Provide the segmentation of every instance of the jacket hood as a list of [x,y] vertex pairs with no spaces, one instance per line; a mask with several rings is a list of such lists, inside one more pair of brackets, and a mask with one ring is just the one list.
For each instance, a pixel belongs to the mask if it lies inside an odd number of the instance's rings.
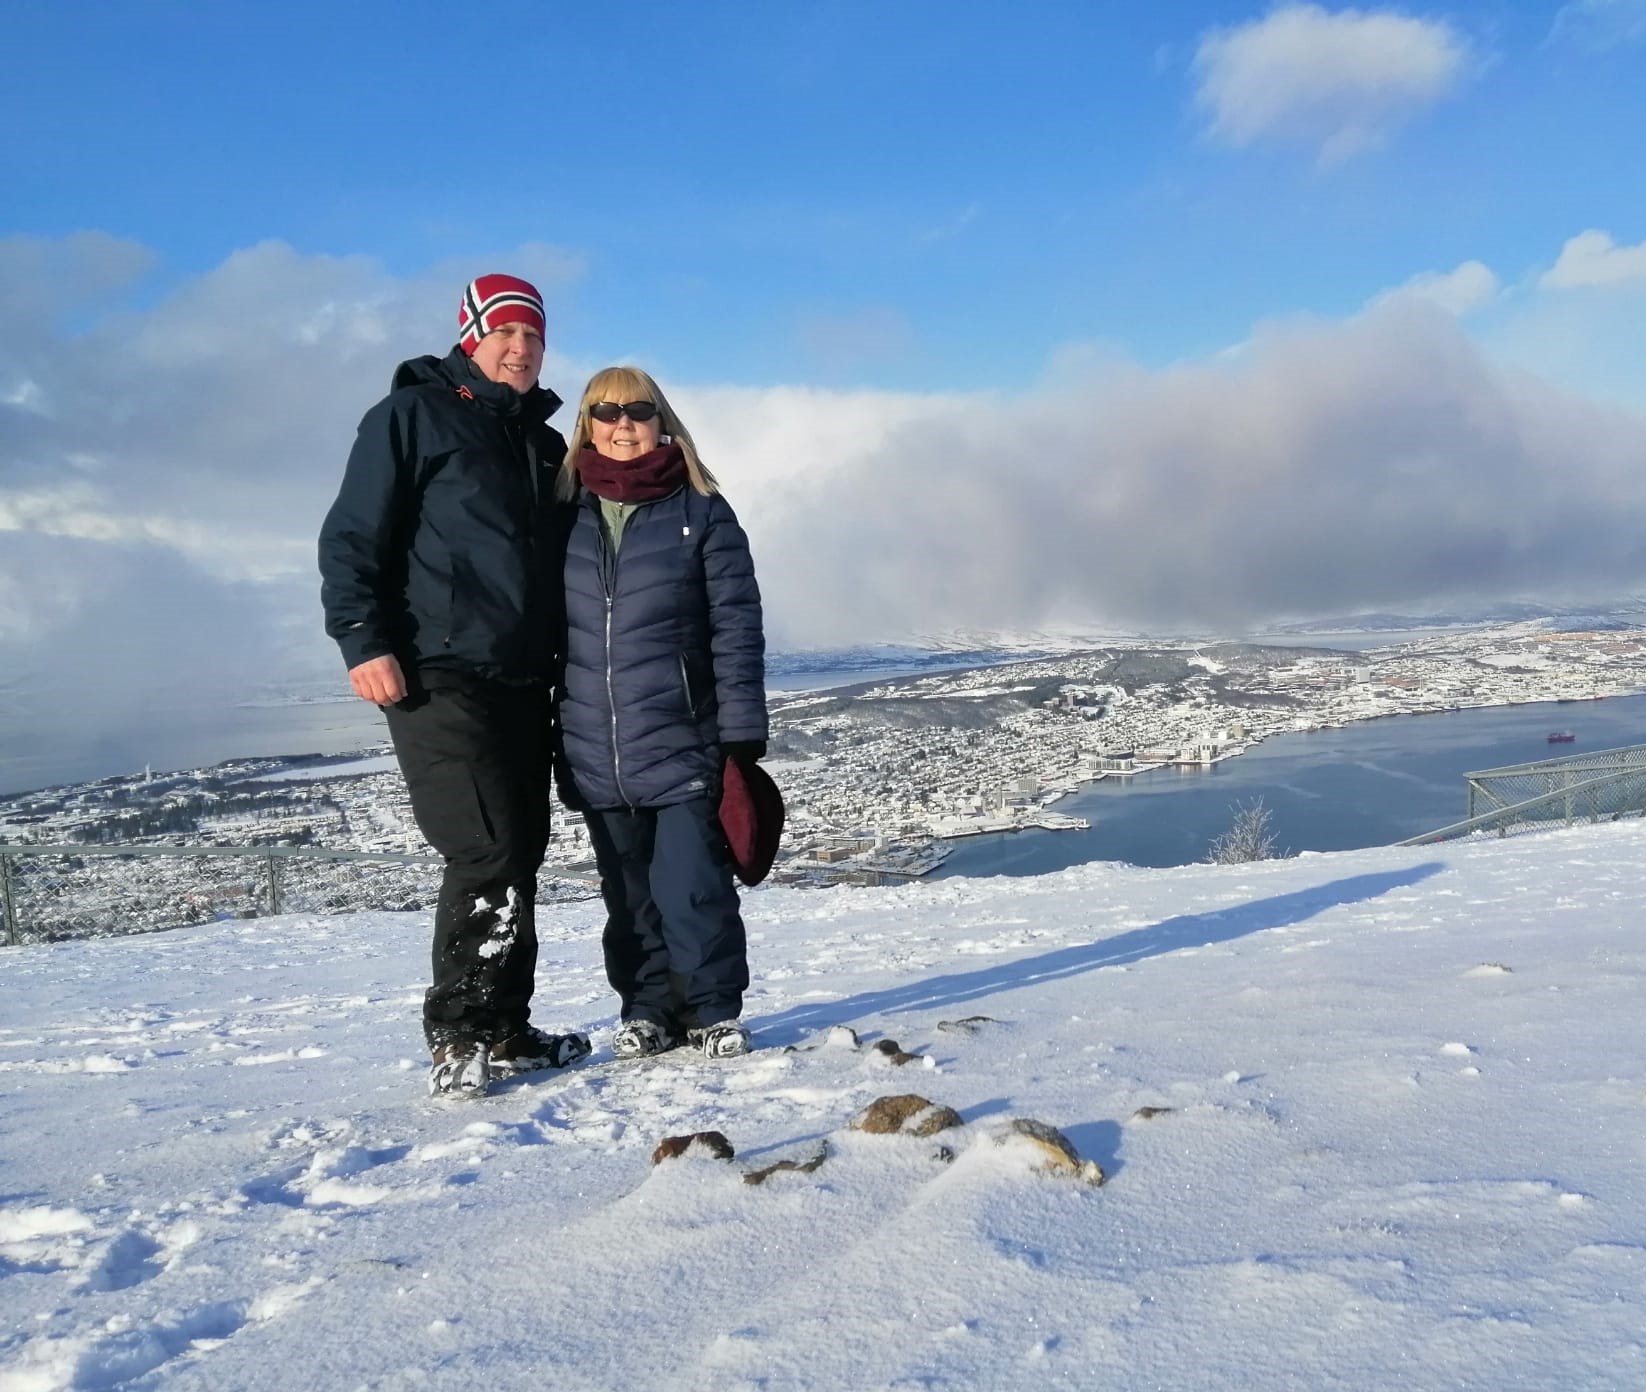
[[465,388],[471,398],[504,415],[521,414],[534,421],[546,421],[564,403],[555,393],[539,385],[522,395],[506,384],[493,382],[480,373],[460,347],[455,347],[443,357],[426,355],[404,361],[395,370],[391,383],[393,391],[423,385],[454,391]]

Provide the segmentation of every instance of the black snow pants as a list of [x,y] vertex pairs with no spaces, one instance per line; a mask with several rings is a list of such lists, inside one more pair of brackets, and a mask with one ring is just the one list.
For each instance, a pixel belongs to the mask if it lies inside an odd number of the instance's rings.
[[746,937],[732,875],[730,855],[712,800],[702,798],[661,807],[587,812],[586,817],[608,915],[602,943],[608,980],[620,997],[622,1019],[645,1019],[674,1030],[703,1027],[739,1017],[749,980]]
[[446,864],[433,922],[432,983],[425,996],[424,1027],[431,1049],[453,1035],[497,1042],[527,1027],[537,954],[534,916],[537,872],[545,855],[550,825],[552,704],[549,688],[515,686],[425,670],[406,699],[385,712],[418,827]]

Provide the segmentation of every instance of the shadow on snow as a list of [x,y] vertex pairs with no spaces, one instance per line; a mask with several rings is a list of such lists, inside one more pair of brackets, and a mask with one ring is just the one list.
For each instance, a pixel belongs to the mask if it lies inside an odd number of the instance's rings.
[[766,1044],[790,1044],[806,1033],[835,1024],[849,1023],[878,1015],[969,1004],[999,991],[1068,978],[1101,968],[1129,964],[1189,947],[1200,947],[1302,922],[1332,908],[1370,900],[1394,890],[1419,883],[1446,868],[1442,862],[1431,861],[1401,870],[1363,874],[1217,911],[1179,916],[1091,943],[1079,944],[966,972],[944,974],[830,1001],[808,1002],[751,1023]]

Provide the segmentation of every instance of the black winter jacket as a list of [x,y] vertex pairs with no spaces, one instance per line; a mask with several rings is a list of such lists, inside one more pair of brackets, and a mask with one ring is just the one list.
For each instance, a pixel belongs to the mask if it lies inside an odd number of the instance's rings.
[[319,560],[327,631],[339,644],[347,667],[391,653],[411,675],[416,669],[445,669],[514,683],[553,680],[555,637],[561,626],[558,546],[554,542],[566,505],[555,502],[553,484],[565,452],[565,440],[544,422],[561,401],[541,387],[524,394],[485,378],[456,347],[443,359],[428,355],[400,364],[390,393],[363,417],[340,490],[319,534]]
[[616,555],[610,549],[596,496],[583,490],[569,534],[564,568],[566,631],[559,709],[561,793],[569,805],[583,810],[662,806],[720,793],[721,743],[767,739],[761,600],[745,534],[726,499],[683,487],[665,498],[638,505],[626,521]]

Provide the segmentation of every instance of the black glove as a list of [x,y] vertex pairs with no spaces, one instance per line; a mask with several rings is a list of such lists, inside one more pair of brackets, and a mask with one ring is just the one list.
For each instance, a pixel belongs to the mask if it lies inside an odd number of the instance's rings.
[[767,748],[766,742],[762,740],[739,741],[723,742],[721,746],[724,756],[740,765],[752,764],[765,756]]

